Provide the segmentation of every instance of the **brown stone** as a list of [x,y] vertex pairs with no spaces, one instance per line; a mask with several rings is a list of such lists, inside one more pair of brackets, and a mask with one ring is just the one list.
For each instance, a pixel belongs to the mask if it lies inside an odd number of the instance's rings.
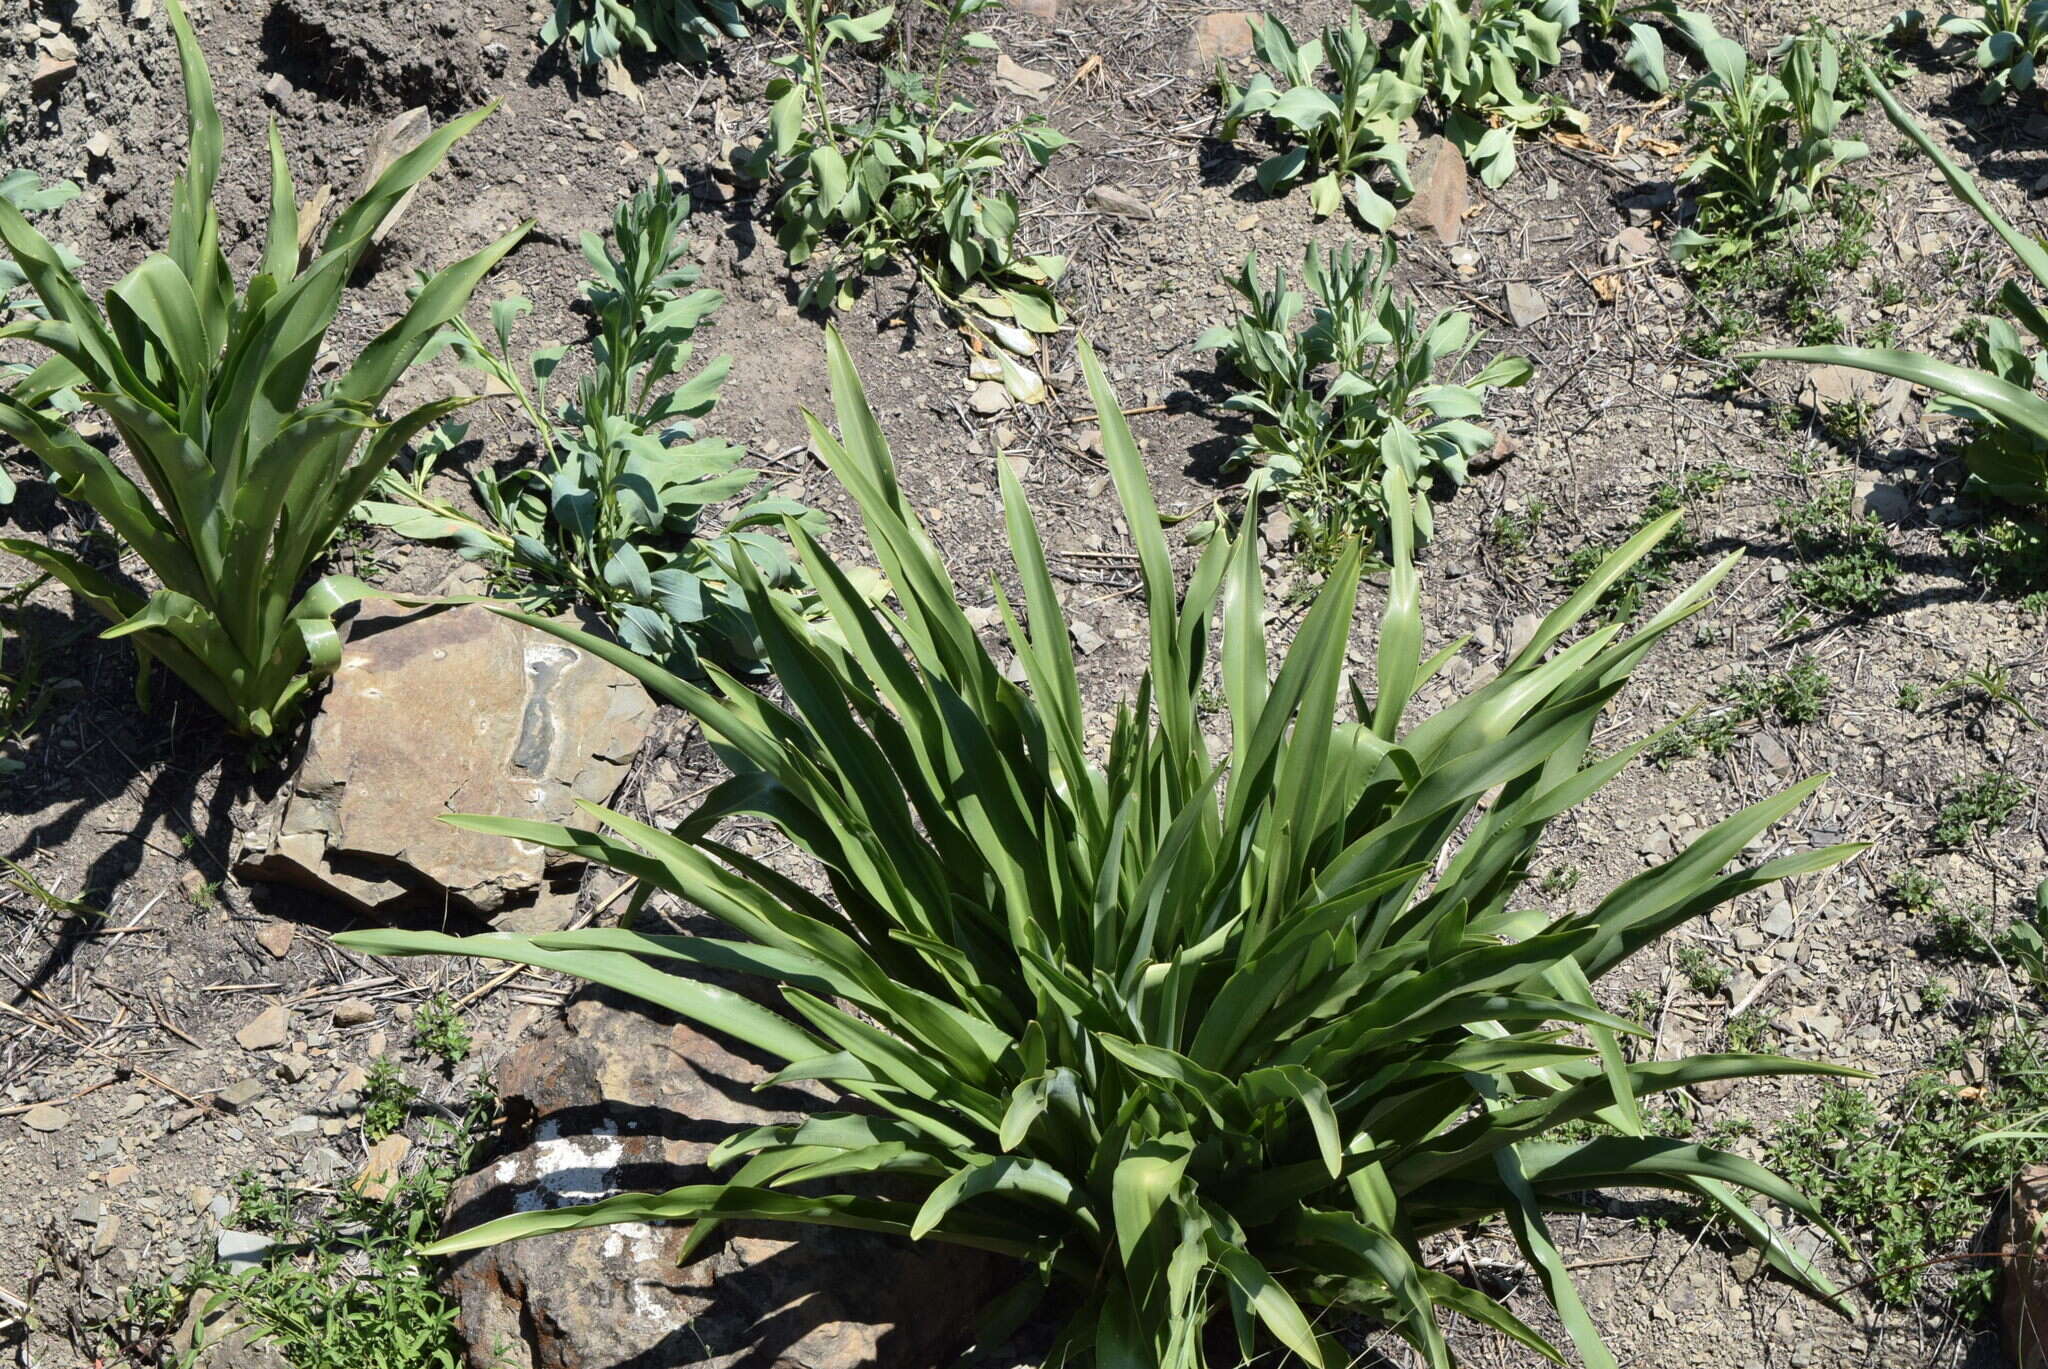
[[295,938],[295,928],[292,923],[280,920],[268,924],[256,934],[256,940],[274,958],[283,959],[289,954]]
[[1395,232],[1412,233],[1427,230],[1435,234],[1441,246],[1456,246],[1469,205],[1469,176],[1462,154],[1449,140],[1439,135],[1424,141],[1413,180],[1415,192],[1396,217]]
[[[910,1369],[952,1362],[985,1304],[1024,1274],[1013,1264],[960,1248],[826,1228],[733,1222],[686,1266],[675,1262],[688,1225],[631,1224],[535,1237],[458,1258],[444,1285],[460,1301],[459,1325],[473,1369],[580,1369],[597,1365],[748,1365],[752,1369]],[[685,1024],[602,990],[586,989],[571,1001],[566,1014],[508,1056],[497,1081],[511,1132],[498,1157],[452,1190],[448,1232],[507,1213],[590,1201],[626,1189],[657,1190],[716,1179],[701,1163],[713,1144],[740,1127],[794,1120],[819,1103],[819,1095],[790,1086],[755,1093],[768,1071]]]
[[2022,1171],[2011,1186],[2002,1235],[2003,1265],[1999,1300],[1999,1314],[2007,1364],[2014,1369],[2048,1369],[2048,1166],[2034,1165]]
[[367,913],[454,907],[519,932],[558,929],[573,911],[577,864],[551,862],[543,848],[458,829],[436,819],[450,811],[566,823],[578,816],[575,800],[608,801],[645,737],[655,709],[644,689],[625,672],[575,647],[474,604],[424,613],[376,604],[361,613],[312,726],[303,756],[282,795],[246,836],[239,869],[248,878],[290,883],[333,895]]
[[38,98],[50,98],[60,87],[76,78],[79,64],[74,60],[55,56],[46,50],[38,53],[35,68],[31,78],[31,92]]
[[396,1181],[401,1167],[411,1147],[411,1141],[402,1133],[395,1132],[386,1136],[368,1149],[363,1168],[352,1185],[357,1192],[372,1199],[382,1199]]
[[282,1005],[273,1005],[245,1024],[236,1034],[237,1041],[244,1049],[253,1051],[271,1049],[284,1045],[289,1029],[289,1011]]
[[1227,62],[1248,56],[1253,52],[1252,11],[1224,11],[1204,15],[1193,26],[1186,46],[1185,65],[1191,75],[1210,75],[1218,61]]

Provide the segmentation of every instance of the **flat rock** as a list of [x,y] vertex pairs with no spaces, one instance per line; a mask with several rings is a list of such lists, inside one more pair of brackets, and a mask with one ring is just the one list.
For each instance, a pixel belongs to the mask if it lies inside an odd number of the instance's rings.
[[23,1124],[32,1130],[45,1133],[54,1133],[70,1125],[73,1116],[62,1108],[51,1104],[39,1104],[22,1115]]
[[1394,227],[1396,233],[1432,232],[1445,248],[1457,245],[1470,203],[1468,170],[1461,153],[1449,140],[1437,134],[1424,141],[1413,177],[1415,193],[1397,214]]
[[998,54],[995,65],[994,81],[999,88],[1036,102],[1042,102],[1059,80],[1055,74],[1027,68],[1017,63],[1006,54]]
[[1099,184],[1089,188],[1084,197],[1088,206],[1103,214],[1145,220],[1154,219],[1155,213],[1151,206],[1132,193],[1114,185]]
[[273,958],[282,959],[289,954],[295,938],[295,926],[289,922],[280,920],[270,923],[257,933],[256,940]]
[[[599,1365],[745,1365],[750,1369],[911,1369],[952,1362],[986,1302],[1025,1276],[1017,1266],[970,1250],[833,1229],[735,1222],[686,1266],[676,1262],[687,1225],[632,1224],[539,1236],[457,1258],[443,1285],[460,1303],[459,1325],[472,1369],[578,1369]],[[591,1201],[623,1189],[657,1190],[712,1180],[702,1161],[719,1139],[741,1127],[795,1120],[821,1101],[810,1085],[754,1091],[769,1072],[680,1021],[597,989],[584,989],[563,1016],[510,1054],[497,1077],[509,1133],[489,1167],[458,1182],[451,1193],[449,1232],[507,1213]]]
[[1548,317],[1550,310],[1546,300],[1539,290],[1531,284],[1517,281],[1508,283],[1506,290],[1506,299],[1510,315],[1517,328],[1528,328]]
[[552,862],[540,847],[453,828],[437,819],[448,811],[563,822],[576,816],[575,800],[608,801],[645,737],[656,709],[643,688],[626,673],[592,655],[475,604],[429,613],[376,604],[360,615],[292,777],[244,840],[238,869],[245,877],[309,887],[371,914],[452,906],[518,932],[558,929],[573,911],[576,862]]
[[287,1039],[289,1030],[289,1013],[283,1005],[273,1005],[245,1024],[236,1034],[236,1040],[244,1049],[253,1051],[271,1049],[282,1046]]
[[1204,15],[1192,27],[1184,52],[1184,65],[1189,74],[1210,75],[1218,61],[1226,62],[1251,55],[1253,50],[1252,11],[1223,11]]

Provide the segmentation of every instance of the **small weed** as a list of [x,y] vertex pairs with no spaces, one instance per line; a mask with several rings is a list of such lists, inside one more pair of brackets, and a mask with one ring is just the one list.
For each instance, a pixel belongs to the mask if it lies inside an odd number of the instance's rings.
[[1809,657],[1801,656],[1787,670],[1774,674],[1744,670],[1720,693],[1721,706],[1686,719],[1644,752],[1648,758],[1659,763],[1704,754],[1719,758],[1729,753],[1742,727],[1772,716],[1785,725],[1797,726],[1817,720],[1824,711],[1823,702],[1833,687],[1829,676]]
[[1872,518],[1855,516],[1851,509],[1852,492],[1847,483],[1838,483],[1804,505],[1781,504],[1777,523],[1805,564],[1791,574],[1791,586],[1800,600],[1813,609],[1840,614],[1869,614],[1882,606],[1902,571],[1881,523]]
[[1946,892],[1943,881],[1916,868],[1909,867],[1896,873],[1884,901],[1890,906],[1911,916],[1923,917],[1939,907]]
[[181,1281],[166,1280],[127,1291],[122,1313],[95,1329],[107,1353],[105,1362],[143,1360],[143,1346],[161,1343],[175,1329],[195,1295],[219,1295],[232,1300],[239,1317],[267,1333],[262,1349],[297,1369],[411,1369],[462,1363],[464,1346],[455,1328],[457,1303],[440,1289],[438,1263],[414,1253],[437,1233],[453,1182],[469,1169],[492,1114],[492,1098],[473,1095],[459,1124],[434,1120],[412,1155],[424,1158],[412,1172],[399,1177],[382,1199],[348,1191],[318,1198],[244,1174],[235,1184],[238,1227],[284,1237],[255,1269],[235,1275],[215,1264]]
[[472,1049],[473,1041],[464,1021],[445,994],[438,994],[416,1011],[413,1026],[413,1042],[418,1049],[441,1060],[444,1065],[451,1067],[466,1059]]
[[[1601,602],[1613,621],[1629,621],[1638,616],[1648,599],[1671,586],[1675,566],[1699,554],[1702,544],[1682,519],[1667,537],[1638,562],[1603,595]],[[1648,523],[1667,514],[1679,511],[1747,476],[1727,463],[1717,462],[1658,485],[1651,493],[1642,516],[1629,531],[1629,536]],[[1584,582],[1614,549],[1610,546],[1589,544],[1574,551],[1559,564],[1552,578],[1565,585],[1574,587]]]
[[1943,980],[1930,978],[1921,985],[1920,996],[1923,1009],[1929,1012],[1939,1013],[1946,1009],[1952,1000],[1952,991],[1948,983]]
[[[1987,1202],[2025,1163],[2040,1158],[2041,1144],[2015,1142],[1964,1149],[1964,1143],[1999,1124],[2048,1104],[2048,1081],[2038,1041],[2025,1037],[1993,1050],[1992,1079],[1981,1087],[1957,1087],[1946,1076],[1961,1064],[1967,1042],[1951,1043],[1928,1072],[1917,1076],[1882,1108],[1869,1090],[1830,1085],[1816,1105],[1789,1117],[1770,1142],[1771,1167],[1815,1198],[1835,1221],[1855,1231],[1876,1276],[1872,1286],[1880,1300],[1897,1306],[1911,1302],[1928,1274],[1928,1258],[1959,1249],[1981,1227]],[[1991,1270],[1969,1269],[1956,1275],[1956,1311],[1966,1318],[1982,1312],[1989,1298]]]
[[1759,1008],[1749,1008],[1728,1018],[1723,1028],[1729,1050],[1738,1053],[1751,1053],[1761,1048],[1768,1039],[1773,1029],[1769,1016]]
[[389,1059],[381,1058],[371,1064],[362,1094],[362,1129],[365,1140],[373,1144],[396,1132],[404,1125],[420,1093],[405,1081],[401,1068]]
[[2048,526],[2032,520],[1997,516],[1976,527],[1953,530],[1943,536],[1949,552],[1968,567],[1972,578],[2000,597],[2041,598],[2048,601]]
[[1900,710],[1911,713],[1918,713],[1925,702],[1923,691],[1919,685],[1910,682],[1900,685],[1895,702]]
[[1719,993],[1726,985],[1730,976],[1730,969],[1700,946],[1687,944],[1680,946],[1676,954],[1677,967],[1694,993],[1710,996]]
[[1570,892],[1578,885],[1582,872],[1578,866],[1556,866],[1545,872],[1538,889],[1547,896],[1556,897]]
[[1522,560],[1532,549],[1534,538],[1542,523],[1548,505],[1538,499],[1529,503],[1524,509],[1504,512],[1496,516],[1487,527],[1487,536],[1501,554],[1511,560]]
[[1930,836],[1936,846],[1950,848],[1963,846],[1976,836],[1988,836],[2004,827],[2032,794],[2031,786],[2003,772],[1986,771],[1952,790],[1941,806]]

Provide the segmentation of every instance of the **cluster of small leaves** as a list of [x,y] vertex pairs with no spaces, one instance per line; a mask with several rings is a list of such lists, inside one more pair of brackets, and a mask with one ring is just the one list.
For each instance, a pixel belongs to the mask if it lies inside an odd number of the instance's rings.
[[[1762,330],[1766,321],[1781,322],[1788,333],[1802,344],[1826,344],[1844,339],[1846,326],[1829,303],[1838,282],[1861,267],[1871,254],[1870,234],[1875,220],[1865,192],[1853,184],[1840,183],[1824,199],[1827,222],[1809,221],[1808,232],[1779,234],[1751,244],[1751,251],[1710,254],[1694,268],[1691,304],[1704,318],[1704,325],[1687,332],[1683,343],[1696,355],[1709,359],[1723,358],[1732,347]],[[1755,367],[1746,361],[1733,369],[1722,383],[1735,385]]]
[[1781,504],[1777,524],[1804,563],[1792,573],[1790,584],[1796,596],[1813,609],[1840,614],[1869,614],[1883,606],[1902,571],[1883,526],[1876,518],[1853,514],[1853,492],[1846,482],[1837,482],[1803,505]]
[[[1533,372],[1526,358],[1503,353],[1463,382],[1451,379],[1480,339],[1467,312],[1447,309],[1426,321],[1413,305],[1396,302],[1392,277],[1396,251],[1385,239],[1375,251],[1355,256],[1351,248],[1307,250],[1302,269],[1307,294],[1289,287],[1284,269],[1276,267],[1270,285],[1261,281],[1255,252],[1231,283],[1243,302],[1238,318],[1203,333],[1196,346],[1215,349],[1249,388],[1230,397],[1224,407],[1250,416],[1253,430],[1234,458],[1252,470],[1251,493],[1272,492],[1292,510],[1311,544],[1354,532],[1377,532],[1385,521],[1384,476],[1397,469],[1410,489],[1442,499],[1466,482],[1470,460],[1493,445],[1494,434],[1478,424],[1489,389],[1521,386]],[[1429,500],[1413,500],[1415,534],[1425,542],[1434,530]],[[1294,326],[1306,310],[1307,327]]]
[[[1668,536],[1605,591],[1600,605],[1612,620],[1625,622],[1635,620],[1651,597],[1672,586],[1676,566],[1699,555],[1703,544],[1685,519],[1681,517]],[[1719,491],[1733,481],[1746,478],[1742,471],[1718,461],[1659,484],[1651,493],[1641,517],[1631,525],[1630,536],[1667,514],[1682,513],[1690,503]],[[1576,549],[1559,563],[1552,577],[1559,583],[1574,587],[1585,582],[1611,551],[1610,547],[1591,542]]]
[[1943,535],[1950,553],[1967,564],[1973,577],[1998,595],[2022,598],[2048,590],[2048,526],[2034,519],[1998,515],[1977,526],[1950,530]]
[[751,8],[752,0],[589,0],[554,0],[554,10],[539,32],[544,45],[559,44],[584,68],[618,64],[626,55],[665,54],[687,62],[702,62],[708,58],[707,44],[720,38],[741,38],[747,34],[742,5]]
[[1720,36],[1712,21],[1702,12],[1681,7],[1673,0],[1547,0],[1545,14],[1558,20],[1567,31],[1583,28],[1602,39],[1625,34],[1630,42],[1621,55],[1622,67],[1652,94],[1662,95],[1668,91],[1671,83],[1660,24],[1668,26],[1695,55],[1702,54],[1707,44]]
[[418,1090],[406,1081],[402,1068],[389,1058],[381,1057],[370,1064],[361,1093],[363,1136],[371,1145],[402,1129],[411,1114],[413,1105],[420,1097]]
[[1552,95],[1530,93],[1524,86],[1560,61],[1559,46],[1565,27],[1547,0],[1479,0],[1475,7],[1462,0],[1358,0],[1366,15],[1391,24],[1390,46],[1400,79],[1420,90],[1440,116],[1444,133],[1490,189],[1502,185],[1516,170],[1516,133],[1558,124],[1583,130],[1586,116]]
[[513,324],[531,306],[523,297],[506,297],[492,306],[493,344],[459,320],[438,341],[515,398],[537,436],[541,460],[499,473],[485,466],[470,477],[485,519],[474,519],[428,488],[440,457],[464,437],[453,424],[421,448],[410,476],[388,475],[378,489],[392,498],[364,502],[361,515],[406,536],[454,542],[463,553],[504,571],[521,600],[547,611],[591,605],[631,649],[696,676],[701,652],[732,668],[752,670],[759,656],[754,623],[730,577],[730,560],[744,555],[778,590],[794,594],[800,582],[783,542],[770,531],[783,517],[822,518],[788,499],[761,496],[729,513],[714,536],[705,520],[755,486],[759,472],[742,466],[743,449],[699,434],[699,422],[714,406],[731,361],[721,355],[690,374],[696,330],[723,301],[717,290],[688,290],[700,272],[685,262],[688,192],[659,180],[620,205],[613,214],[612,244],[586,233],[582,252],[596,275],[582,287],[596,330],[590,364],[571,397],[551,403],[550,384],[569,351],[559,344],[536,351],[523,369],[511,361]]
[[413,1042],[419,1050],[438,1059],[446,1066],[457,1065],[467,1058],[473,1046],[473,1040],[463,1019],[453,1003],[445,994],[438,994],[416,1010],[413,1022]]
[[2004,828],[2033,794],[2032,788],[2025,781],[2002,771],[1984,771],[1951,789],[1939,809],[1930,836],[1936,847],[1958,848],[1979,837],[1987,837]]
[[[1326,217],[1348,202],[1361,221],[1383,231],[1393,226],[1396,201],[1412,194],[1401,127],[1415,115],[1422,91],[1379,63],[1379,47],[1353,10],[1344,28],[1327,28],[1320,38],[1298,43],[1280,20],[1267,15],[1252,22],[1255,52],[1278,78],[1261,71],[1240,91],[1219,60],[1218,77],[1224,109],[1220,137],[1235,140],[1245,120],[1257,118],[1292,143],[1262,162],[1255,175],[1261,188],[1274,195],[1305,182],[1313,214]],[[1374,168],[1384,168],[1393,182],[1391,198],[1373,186],[1370,177]]]
[[1653,760],[1666,761],[1705,753],[1717,757],[1726,756],[1741,728],[1769,717],[1791,727],[1818,720],[1833,685],[1824,670],[1809,657],[1802,656],[1783,672],[1743,671],[1722,690],[1720,706],[1686,720],[1668,731],[1645,752]]
[[1801,219],[1812,209],[1823,182],[1837,167],[1868,155],[1864,143],[1834,136],[1840,121],[1853,104],[1841,96],[1841,51],[1824,32],[1811,31],[1786,39],[1773,54],[1774,67],[1753,68],[1744,49],[1732,40],[1716,37],[1703,46],[1709,74],[1696,83],[1687,99],[1690,134],[1697,151],[1678,179],[1693,201],[1695,221],[1672,240],[1672,258],[1695,269],[1714,257],[1746,253],[1758,241]]
[[1982,1226],[1986,1207],[2014,1173],[2048,1153],[2040,1140],[1976,1144],[1990,1128],[2048,1105],[2048,1062],[2033,1037],[2019,1037],[1993,1046],[1989,1079],[1980,1086],[1952,1084],[1947,1074],[1963,1065],[1969,1040],[1946,1045],[1929,1070],[1916,1076],[1890,1101],[1881,1105],[1869,1087],[1828,1086],[1814,1106],[1794,1113],[1775,1134],[1769,1147],[1773,1165],[1819,1196],[1830,1217],[1854,1232],[1880,1301],[1909,1306],[1933,1271],[1957,1269],[1952,1305],[1964,1319],[1982,1312],[1988,1301],[1993,1271],[1962,1265],[1929,1265],[1930,1258],[1963,1249]]
[[237,1228],[279,1238],[259,1264],[243,1273],[212,1264],[187,1278],[130,1290],[122,1314],[95,1330],[112,1351],[106,1362],[158,1362],[145,1351],[179,1327],[195,1297],[233,1308],[233,1319],[264,1333],[260,1351],[295,1369],[408,1369],[463,1364],[466,1347],[456,1327],[457,1301],[439,1288],[440,1262],[416,1253],[438,1231],[453,1183],[469,1171],[489,1128],[493,1099],[478,1093],[454,1124],[431,1118],[410,1154],[414,1164],[380,1197],[365,1196],[348,1186],[316,1197],[245,1173],[235,1182]]
[[1680,973],[1695,993],[1708,996],[1720,993],[1730,979],[1729,967],[1698,944],[1686,943],[1677,948],[1675,959]]
[[865,118],[842,119],[828,97],[825,75],[837,49],[875,42],[890,28],[894,5],[856,16],[831,14],[826,0],[778,0],[796,40],[796,49],[774,60],[784,73],[769,83],[770,125],[766,141],[738,164],[747,174],[776,184],[777,239],[792,267],[819,264],[800,292],[800,305],[845,308],[863,278],[893,263],[906,263],[941,302],[1035,334],[1054,331],[1063,317],[1050,289],[1066,265],[1061,257],[1022,251],[1015,244],[1021,214],[1015,194],[992,187],[1019,149],[1040,169],[1071,140],[1035,117],[987,131],[954,132],[974,110],[946,92],[950,68],[993,42],[965,25],[972,16],[999,0],[924,0],[938,19],[937,54],[930,70],[888,69]]
[[[1979,98],[1986,105],[1997,103],[2016,92],[2022,95],[2035,89],[2040,78],[2039,67],[2048,50],[2048,0],[1984,0],[1977,16],[1946,12],[1932,27],[1937,34],[1978,40],[1972,57],[1985,79]],[[1890,25],[1892,36],[1905,42],[1926,38],[1929,26],[1925,11],[1909,8],[1894,16]]]

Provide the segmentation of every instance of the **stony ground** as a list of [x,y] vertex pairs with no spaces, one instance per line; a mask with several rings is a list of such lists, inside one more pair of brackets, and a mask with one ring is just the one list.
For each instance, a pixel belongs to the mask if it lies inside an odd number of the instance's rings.
[[[1863,417],[1808,409],[1792,367],[1739,380],[1691,339],[1729,302],[1696,297],[1664,259],[1661,211],[1684,135],[1677,105],[1642,100],[1577,51],[1546,83],[1590,114],[1584,142],[1529,141],[1516,179],[1474,199],[1454,246],[1424,231],[1404,237],[1401,280],[1431,307],[1461,307],[1539,366],[1534,384],[1495,406],[1502,447],[1439,519],[1425,578],[1432,645],[1471,634],[1431,702],[1501,664],[1575,551],[1618,541],[1667,484],[1681,487],[1697,547],[1673,575],[1747,552],[1695,633],[1667,643],[1616,705],[1609,738],[1629,738],[1720,697],[1743,672],[1780,672],[1806,657],[1831,681],[1812,721],[1745,721],[1724,753],[1638,766],[1557,834],[1537,888],[1559,904],[1602,891],[1722,814],[1812,772],[1832,779],[1771,841],[1873,843],[1843,870],[1734,906],[1616,977],[1612,1000],[1653,1010],[1660,1053],[1717,1047],[1738,1007],[1763,1046],[1858,1065],[1881,1107],[1930,1071],[1955,1089],[1983,1088],[1992,1036],[2031,1010],[2027,986],[1998,965],[1952,954],[1937,935],[1942,907],[2001,924],[2022,913],[2047,870],[2041,809],[2048,656],[2042,613],[1989,593],[1943,534],[1980,524],[1937,421],[1901,388],[1846,394]],[[348,916],[305,895],[238,884],[228,873],[239,808],[278,781],[274,759],[247,759],[175,688],[136,710],[132,661],[47,585],[9,617],[8,667],[32,644],[51,690],[40,716],[1,718],[0,750],[22,768],[0,777],[0,1034],[0,1337],[27,1365],[71,1364],[126,1288],[177,1276],[215,1252],[234,1175],[247,1169],[329,1189],[361,1168],[365,1072],[390,1055],[425,1094],[422,1115],[452,1108],[522,1026],[553,1010],[563,986],[523,976],[464,1003],[482,1052],[444,1073],[411,1044],[410,1015],[435,991],[463,1001],[484,983],[464,967],[366,962],[328,944]],[[728,302],[705,337],[735,360],[715,425],[799,497],[836,504],[805,448],[799,409],[826,403],[818,320],[799,315],[759,197],[722,170],[729,147],[759,130],[771,38],[733,44],[710,69],[637,69],[638,101],[582,84],[538,47],[537,18],[516,2],[218,1],[194,10],[230,133],[223,216],[239,264],[261,226],[259,136],[275,117],[303,187],[348,187],[375,128],[414,103],[445,116],[491,95],[506,102],[422,192],[345,311],[336,345],[358,344],[398,307],[414,271],[462,255],[527,215],[539,226],[487,290],[528,294],[532,342],[576,336],[577,238],[658,168],[676,168],[696,193],[698,258]],[[994,113],[1041,112],[1078,145],[1022,188],[1031,243],[1073,258],[1063,294],[1126,399],[1166,507],[1195,512],[1227,492],[1227,379],[1193,340],[1229,308],[1223,278],[1253,246],[1269,264],[1359,231],[1258,192],[1249,155],[1213,140],[1214,98],[1186,61],[1201,7],[1152,0],[1062,1],[988,22],[1004,54],[1057,80],[1039,103],[988,85],[976,97]],[[1051,404],[992,416],[973,413],[962,340],[898,278],[879,280],[842,320],[912,493],[972,594],[997,573],[1001,534],[993,461],[1020,466],[1084,637],[1091,700],[1111,701],[1139,671],[1140,603],[1076,386],[1070,336],[1050,345]],[[1947,1298],[1955,1266],[1936,1266],[1921,1297],[1880,1304],[1865,1262],[1825,1255],[1859,1310],[1846,1322],[1796,1298],[1694,1228],[1616,1209],[1561,1228],[1594,1314],[1628,1365],[1942,1365],[1989,1361],[1989,1327]],[[151,0],[55,0],[8,14],[0,46],[0,113],[8,161],[85,187],[52,229],[107,282],[160,240],[182,131],[170,37]],[[1884,124],[1863,114],[1868,255],[1831,278],[1818,305],[1857,337],[1888,324],[1906,344],[1941,349],[2008,271],[2003,252]],[[2036,106],[1980,110],[1954,56],[1917,53],[1901,92],[2018,223],[2038,230],[2048,122]],[[1781,530],[1781,508],[1839,496],[1881,517],[1903,573],[1877,613],[1844,616],[1801,607],[1802,555]],[[1690,1123],[1754,1154],[1817,1102],[1813,1085],[1763,1082],[1697,1101]],[[628,809],[674,819],[708,778],[707,760],[672,718],[658,732],[625,792]],[[1988,771],[2035,786],[2006,824],[1939,851],[1929,835],[1950,792]],[[343,559],[403,585],[434,584],[449,565],[440,552],[362,540]],[[70,541],[84,516],[25,485],[6,530]],[[1725,29],[1762,52],[1792,18],[1778,5],[1713,6]],[[1909,868],[1941,879],[1940,906],[1900,906],[1886,894]],[[509,414],[478,410],[473,431],[490,457],[508,455]],[[1463,1256],[1482,1268],[1513,1263],[1504,1237],[1481,1232]],[[1966,670],[2001,670],[2015,705],[1969,686]],[[1142,216],[1104,212],[1100,185],[1138,200]],[[1520,1364],[1503,1346],[1471,1342],[1473,1364]],[[420,395],[457,382],[437,367],[407,382]],[[1275,549],[1276,606],[1299,572]],[[1882,14],[1838,9],[1832,17],[1873,28]],[[1754,337],[1795,335],[1766,312]]]

